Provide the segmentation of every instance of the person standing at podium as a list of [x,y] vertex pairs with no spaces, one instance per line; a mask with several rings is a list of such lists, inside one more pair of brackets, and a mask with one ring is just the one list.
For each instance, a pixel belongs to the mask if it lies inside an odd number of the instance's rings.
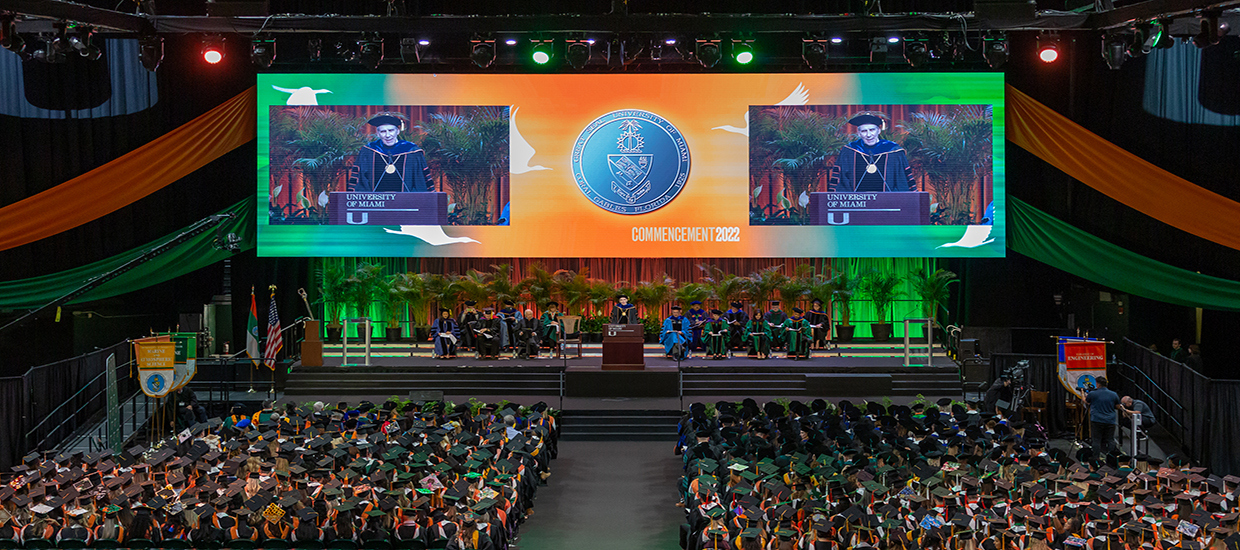
[[901,192],[916,191],[912,172],[905,150],[894,142],[880,138],[881,132],[887,129],[885,117],[877,113],[863,112],[850,119],[848,123],[857,128],[858,139],[845,146],[838,155],[829,179],[829,189],[833,192]]
[[677,360],[685,360],[688,356],[688,339],[685,332],[689,329],[688,321],[682,314],[682,307],[674,304],[671,309],[671,315],[664,320],[662,327],[662,332],[660,340],[665,349],[666,358]]
[[347,191],[353,192],[434,192],[434,183],[423,149],[411,142],[399,138],[400,134],[406,130],[405,116],[399,113],[382,112],[369,119],[368,124],[375,128],[378,138],[364,146],[357,154],[347,182]]
[[629,296],[621,294],[617,298],[617,303],[614,307],[610,317],[610,324],[640,324],[637,313],[636,306],[629,303]]

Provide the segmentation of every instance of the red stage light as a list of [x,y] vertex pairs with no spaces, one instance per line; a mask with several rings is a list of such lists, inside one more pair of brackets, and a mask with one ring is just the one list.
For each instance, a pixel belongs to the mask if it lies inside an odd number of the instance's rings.
[[1059,59],[1059,53],[1057,47],[1053,45],[1046,45],[1039,50],[1038,55],[1040,60],[1045,63],[1053,63]]
[[224,54],[222,46],[213,44],[202,47],[202,56],[205,61],[210,64],[218,64],[224,58]]

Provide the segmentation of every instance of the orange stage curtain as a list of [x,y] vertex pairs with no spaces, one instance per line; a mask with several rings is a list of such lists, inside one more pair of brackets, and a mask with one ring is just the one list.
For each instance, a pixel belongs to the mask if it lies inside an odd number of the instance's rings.
[[256,137],[256,90],[251,88],[219,106],[153,141],[117,159],[46,191],[0,209],[0,250],[7,250],[74,228],[120,209],[161,189]]
[[1058,168],[1067,174],[1119,202],[1171,226],[1227,247],[1240,250],[1240,231],[1236,231],[1236,220],[1240,219],[1240,204],[1176,176],[1105,140],[1012,87],[1007,85],[1006,104],[1006,139]]

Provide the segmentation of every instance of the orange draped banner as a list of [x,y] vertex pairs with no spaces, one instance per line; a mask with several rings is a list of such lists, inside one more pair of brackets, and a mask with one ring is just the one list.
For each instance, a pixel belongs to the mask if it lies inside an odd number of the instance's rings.
[[[208,112],[141,147],[117,159],[48,190],[0,209],[0,250],[6,250],[51,236],[102,217],[157,191],[255,138],[256,134],[256,89],[251,88]],[[190,142],[195,147],[185,147]]]
[[1171,226],[1227,247],[1240,250],[1240,231],[1236,231],[1236,220],[1240,220],[1240,204],[1176,176],[1094,134],[1009,85],[1006,96],[1006,139],[1056,167],[1067,174],[1117,201]]

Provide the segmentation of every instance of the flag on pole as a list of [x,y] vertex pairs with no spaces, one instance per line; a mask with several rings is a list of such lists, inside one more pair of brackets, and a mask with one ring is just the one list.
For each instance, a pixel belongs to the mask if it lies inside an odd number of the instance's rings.
[[251,306],[247,324],[246,343],[246,353],[252,360],[256,360],[260,358],[259,349],[259,340],[258,323],[256,305],[256,301],[253,288],[252,286],[251,299]]
[[271,285],[271,298],[268,316],[267,336],[266,345],[263,358],[265,363],[270,369],[274,370],[276,365],[276,358],[283,345],[282,338],[282,332],[275,299],[275,286]]

